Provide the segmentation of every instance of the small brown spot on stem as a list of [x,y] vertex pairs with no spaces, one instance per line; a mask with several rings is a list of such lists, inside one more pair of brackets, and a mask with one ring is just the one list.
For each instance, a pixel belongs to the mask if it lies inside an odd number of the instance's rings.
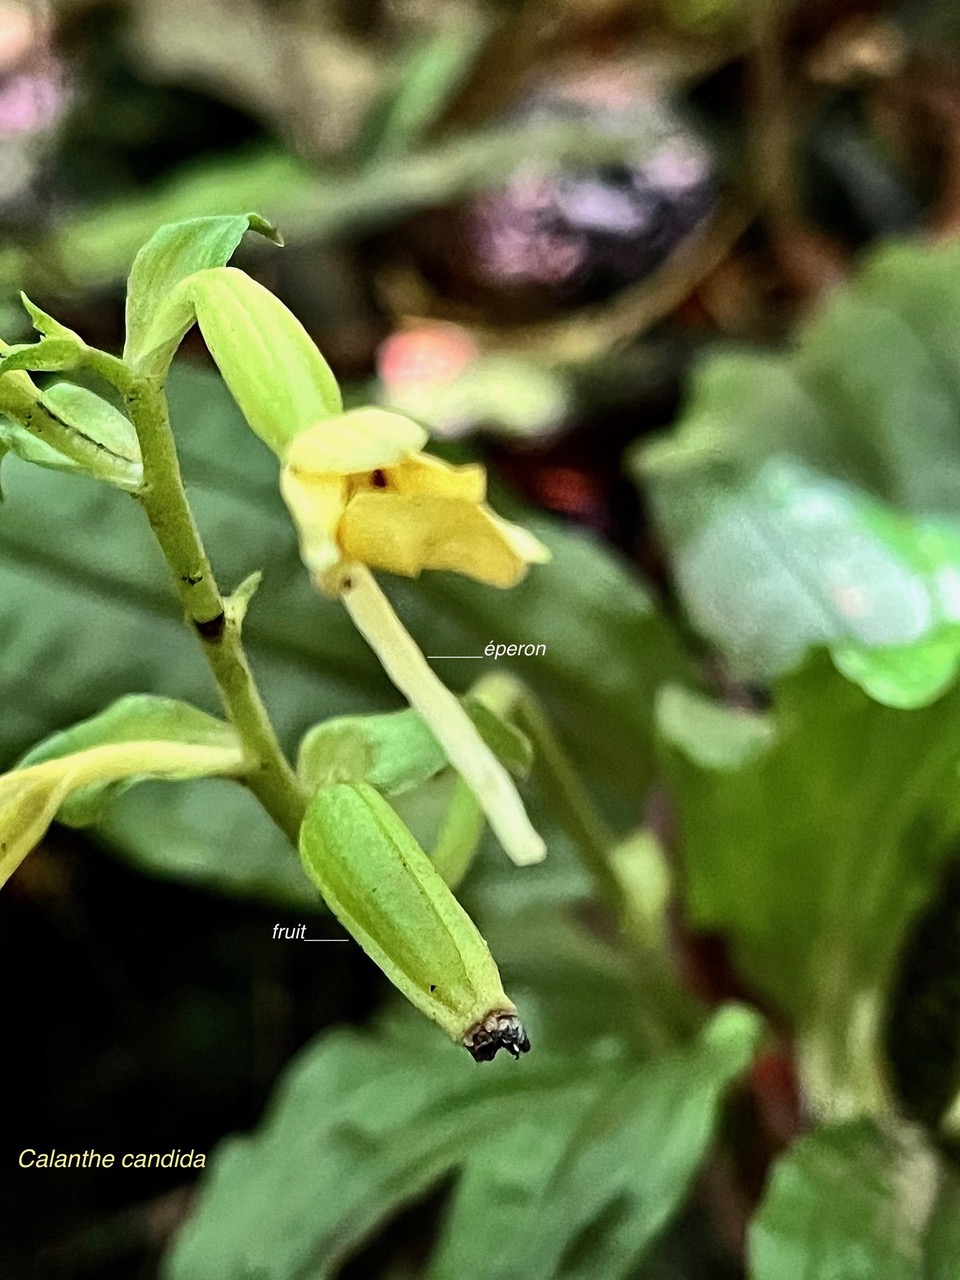
[[375,469],[371,475],[371,483],[376,488],[382,489],[386,488],[388,483],[386,475],[382,469]]
[[206,641],[210,643],[219,643],[222,638],[225,627],[225,615],[221,612],[212,619],[205,621],[195,621],[194,625],[199,635]]

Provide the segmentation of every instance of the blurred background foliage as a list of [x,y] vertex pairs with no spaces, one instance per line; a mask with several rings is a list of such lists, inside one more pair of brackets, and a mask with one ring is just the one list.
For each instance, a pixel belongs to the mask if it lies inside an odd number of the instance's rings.
[[[332,363],[350,403],[380,402],[425,421],[444,455],[488,462],[499,508],[536,528],[555,558],[509,594],[438,575],[388,586],[399,612],[428,653],[477,654],[489,641],[546,643],[546,657],[515,663],[558,735],[540,736],[528,801],[552,851],[544,866],[516,872],[486,837],[461,889],[530,1024],[534,1053],[479,1069],[396,1004],[358,948],[272,942],[275,922],[340,938],[283,842],[245,793],[225,782],[141,786],[118,800],[90,839],[58,827],[0,899],[0,947],[8,987],[2,1276],[52,1280],[315,1280],[327,1276],[816,1280],[834,1276],[944,1280],[960,1275],[960,1187],[956,1175],[960,1046],[959,713],[960,569],[960,6],[951,0],[131,0],[0,1],[0,333],[11,343],[29,337],[19,288],[97,345],[120,348],[124,281],[133,253],[161,221],[256,208],[283,229],[286,250],[244,245],[239,261],[297,312]],[[217,709],[201,660],[178,618],[162,565],[135,504],[88,481],[3,458],[0,435],[0,764],[127,692],[158,692]],[[243,426],[193,333],[171,381],[172,411],[191,499],[224,585],[265,572],[244,627],[253,662],[286,747],[327,716],[392,710],[398,699],[338,608],[310,592],[276,488],[275,463]],[[199,1183],[182,1170],[44,1175],[15,1167],[23,1148],[211,1152]],[[403,816],[429,841],[448,795],[443,777],[404,797]],[[558,747],[573,762],[558,795],[541,765]],[[466,690],[476,664],[446,662],[441,674]]]

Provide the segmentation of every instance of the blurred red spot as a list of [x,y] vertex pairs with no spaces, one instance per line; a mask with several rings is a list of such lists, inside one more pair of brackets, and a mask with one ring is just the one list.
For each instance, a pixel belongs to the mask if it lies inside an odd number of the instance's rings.
[[377,358],[378,375],[388,389],[402,386],[438,384],[450,381],[461,373],[480,354],[477,346],[465,331],[452,324],[426,326],[393,334],[380,345]]
[[548,508],[573,515],[584,516],[594,511],[604,500],[603,488],[593,477],[569,467],[551,467],[542,471],[536,480],[537,498]]

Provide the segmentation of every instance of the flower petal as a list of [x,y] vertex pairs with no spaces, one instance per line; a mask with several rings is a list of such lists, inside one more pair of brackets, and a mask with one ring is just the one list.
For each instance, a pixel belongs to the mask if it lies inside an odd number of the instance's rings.
[[314,475],[334,473],[349,474],[394,466],[411,453],[416,453],[428,441],[427,433],[413,421],[401,415],[374,408],[364,408],[324,419],[298,434],[292,442],[285,458],[287,466],[298,472]]
[[280,484],[281,494],[292,516],[299,535],[301,555],[305,565],[315,579],[325,574],[341,560],[341,553],[337,541],[337,527],[342,515],[346,501],[345,482],[340,475],[311,475],[302,473],[287,465],[281,469]]
[[340,523],[338,535],[344,558],[413,578],[425,569],[452,570],[497,587],[510,587],[522,579],[529,561],[546,559],[549,554],[530,534],[496,517],[487,507],[464,498],[424,494],[411,496],[384,492],[361,492],[349,500]]
[[394,466],[384,469],[389,491],[405,495],[430,494],[461,498],[476,503],[482,502],[486,496],[486,470],[481,464],[452,465],[439,458],[418,452]]

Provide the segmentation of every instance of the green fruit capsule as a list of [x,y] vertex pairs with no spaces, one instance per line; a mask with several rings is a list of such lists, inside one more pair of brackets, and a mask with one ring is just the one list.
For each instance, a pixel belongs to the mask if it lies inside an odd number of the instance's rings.
[[464,1045],[477,1061],[491,1060],[501,1048],[517,1057],[531,1046],[513,1005],[503,991],[499,971],[479,931],[399,817],[375,789],[362,783],[336,785],[320,790],[311,803],[301,829],[300,852],[305,869],[336,916],[395,985],[423,1014],[436,1021],[453,1040]]

